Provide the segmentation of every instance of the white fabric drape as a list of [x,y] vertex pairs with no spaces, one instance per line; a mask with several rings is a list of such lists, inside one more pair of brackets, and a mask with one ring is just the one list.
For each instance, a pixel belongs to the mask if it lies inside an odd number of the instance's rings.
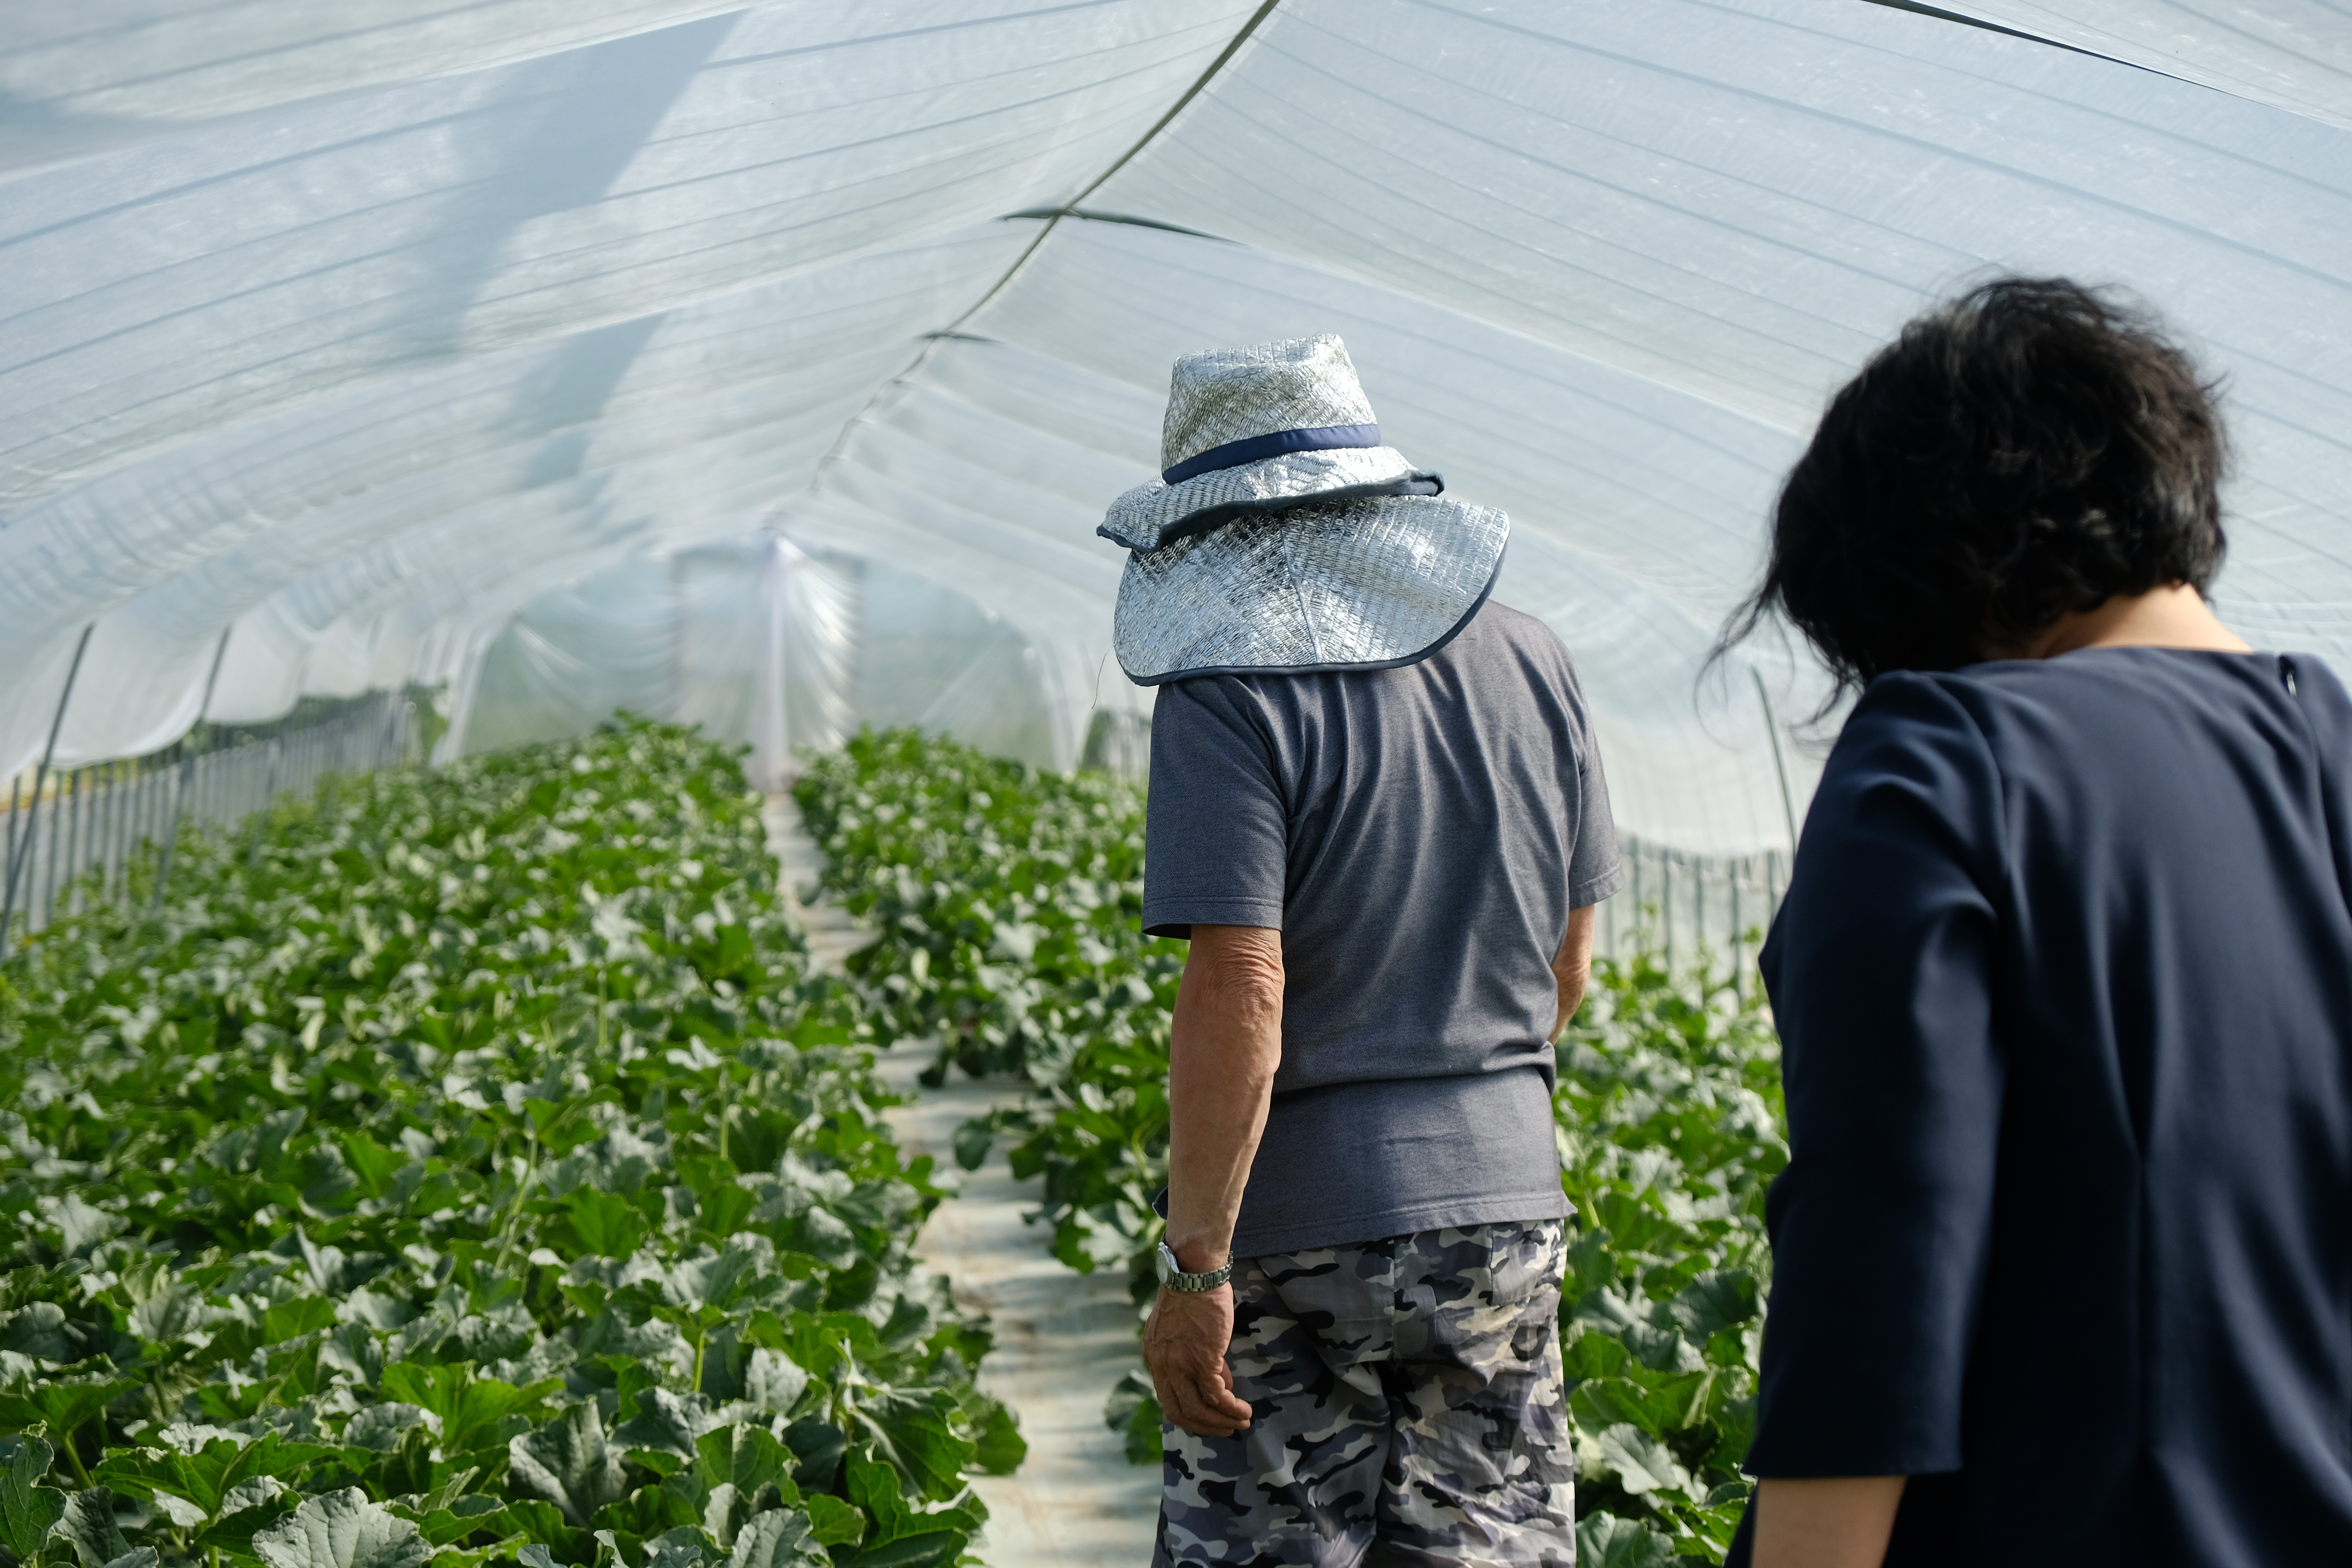
[[1260,9],[1255,0],[807,0],[756,5],[653,0],[19,0],[0,40],[0,769],[38,752],[82,628],[96,625],[58,746],[68,763],[152,749],[192,722],[226,627],[213,716],[258,720],[310,693],[446,681],[466,747],[642,704],[760,744],[758,767],[877,717],[921,721],[1066,767],[1109,714],[1126,735],[1150,702],[1104,662],[1120,553],[1091,533],[1108,498],[1152,471],[1168,361],[1197,348],[1328,330],[1346,337],[1391,443],[1516,522],[1501,597],[1554,624],[1580,657],[1627,828],[1697,851],[1781,845],[1818,762],[1794,745],[1785,805],[1766,722],[1810,711],[1822,684],[1803,658],[1763,646],[1698,679],[1715,631],[1753,575],[1774,487],[1830,389],[1924,301],[1999,268],[2128,284],[2168,313],[2224,381],[2240,448],[2221,609],[2255,641],[2339,657],[2352,644],[2352,14],[2328,0],[1953,0],[1978,26],[1862,0],[1283,0],[1162,127]]

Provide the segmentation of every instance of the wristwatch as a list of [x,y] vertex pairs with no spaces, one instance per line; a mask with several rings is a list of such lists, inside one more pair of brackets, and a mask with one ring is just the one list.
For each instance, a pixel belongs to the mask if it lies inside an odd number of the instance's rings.
[[1184,1271],[1164,1239],[1157,1245],[1156,1269],[1159,1284],[1177,1292],[1194,1293],[1209,1291],[1225,1284],[1233,1273],[1234,1265],[1230,1258],[1224,1265],[1212,1271],[1196,1273]]

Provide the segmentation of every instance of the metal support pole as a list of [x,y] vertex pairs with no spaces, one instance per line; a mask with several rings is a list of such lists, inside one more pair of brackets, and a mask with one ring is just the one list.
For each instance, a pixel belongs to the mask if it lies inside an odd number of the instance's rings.
[[89,769],[78,767],[68,775],[68,808],[65,818],[65,858],[62,879],[65,912],[68,918],[75,913],[80,876],[87,868],[88,842],[84,819],[88,810]]
[[[163,848],[155,884],[154,907],[159,912],[164,900],[174,847],[184,815],[186,798],[194,783],[197,757],[194,749],[187,746],[184,738],[178,790],[174,792],[172,823]],[[211,665],[198,712],[191,725],[191,732],[204,724],[228,644],[232,626],[224,627]]]
[[76,797],[72,787],[79,776],[77,772],[66,772],[53,788],[51,844],[45,874],[41,921],[44,929],[55,923],[57,914],[60,858],[64,861],[63,874],[67,895],[70,897]]
[[116,818],[117,795],[120,769],[115,762],[99,764],[93,781],[91,804],[92,827],[92,863],[99,875],[95,903],[103,903],[110,896]]
[[1792,856],[1798,842],[1798,834],[1790,788],[1781,750],[1779,728],[1760,671],[1750,664],[1749,668],[1764,712],[1784,809],[1784,816]]
[[283,751],[283,736],[273,736],[269,742],[270,760],[260,804],[253,814],[253,826],[249,839],[247,860],[248,868],[257,864],[263,834],[271,805],[278,792],[278,771]]
[[1741,864],[1735,861],[1729,881],[1729,902],[1732,936],[1731,948],[1733,980],[1736,1005],[1744,1005],[1744,964],[1743,958],[1744,929],[1740,921],[1740,902]]
[[1663,929],[1665,967],[1670,976],[1674,973],[1675,953],[1674,925],[1674,861],[1671,855],[1663,856],[1660,870],[1663,886],[1661,925]]
[[1693,860],[1692,865],[1694,886],[1694,914],[1695,923],[1694,948],[1695,963],[1700,966],[1703,994],[1711,983],[1711,971],[1707,968],[1708,957],[1706,934],[1706,907],[1707,900],[1707,885],[1706,864],[1704,860]]
[[131,773],[130,762],[119,760],[110,765],[105,814],[107,826],[102,896],[109,902],[113,899],[118,868],[124,863],[124,835],[127,820],[128,793]]
[[79,639],[34,782],[30,808],[22,847],[9,858],[5,897],[0,897],[0,964],[9,956],[7,941],[16,904],[20,871],[26,869],[35,847],[35,838],[38,825],[41,792],[48,773],[67,709],[83,657],[94,628],[94,622],[88,624]]
[[1633,847],[1632,856],[1633,865],[1632,893],[1633,901],[1633,919],[1637,941],[1645,928],[1648,911],[1643,900],[1643,868],[1646,857],[1644,847],[1637,843]]

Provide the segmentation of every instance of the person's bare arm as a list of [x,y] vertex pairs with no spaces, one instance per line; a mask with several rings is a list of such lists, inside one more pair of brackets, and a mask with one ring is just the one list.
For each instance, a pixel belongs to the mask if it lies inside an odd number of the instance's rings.
[[1579,1008],[1589,981],[1594,926],[1595,905],[1570,910],[1567,933],[1551,964],[1558,988],[1558,1010],[1550,1038],[1556,1041]]
[[1755,1568],[1881,1568],[1906,1477],[1896,1476],[1808,1479],[1763,1479],[1759,1482],[1752,1561]]
[[[1169,1086],[1170,1111],[1168,1243],[1184,1271],[1207,1272],[1226,1263],[1238,1209],[1267,1113],[1273,1079],[1280,1059],[1284,973],[1280,933],[1268,928],[1195,925],[1173,1015]],[[1198,1436],[1228,1436],[1249,1426],[1251,1408],[1233,1394],[1226,1357],[1233,1329],[1233,1299],[1230,1285],[1207,1292],[1160,1291],[1145,1331],[1143,1351],[1161,1406],[1173,1424]]]

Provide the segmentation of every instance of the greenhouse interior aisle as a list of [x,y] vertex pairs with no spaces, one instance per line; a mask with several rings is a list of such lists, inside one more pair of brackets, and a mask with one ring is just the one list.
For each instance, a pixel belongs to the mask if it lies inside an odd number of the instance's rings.
[[[1118,1278],[1075,1275],[1049,1255],[1044,1231],[1023,1222],[1038,1203],[1041,1180],[1014,1181],[1000,1155],[966,1178],[962,1194],[936,1210],[916,1244],[917,1256],[953,1280],[960,1303],[991,1314],[997,1339],[978,1381],[1017,1413],[1030,1452],[1015,1475],[971,1478],[992,1516],[978,1551],[995,1568],[1046,1563],[1078,1568],[1130,1568],[1150,1560],[1160,1485],[1157,1468],[1129,1466],[1101,1413],[1111,1386],[1134,1363],[1133,1312]],[[932,1058],[929,1046],[910,1044],[880,1054],[877,1070],[893,1089],[909,1100],[889,1117],[901,1145],[952,1170],[951,1136],[961,1122],[1022,1096],[1012,1081],[957,1079],[939,1090],[923,1089],[916,1078]],[[789,795],[771,795],[764,816],[789,910],[803,926],[818,967],[836,969],[863,939],[849,915],[824,900],[803,905],[798,890],[814,882],[822,863]]]

